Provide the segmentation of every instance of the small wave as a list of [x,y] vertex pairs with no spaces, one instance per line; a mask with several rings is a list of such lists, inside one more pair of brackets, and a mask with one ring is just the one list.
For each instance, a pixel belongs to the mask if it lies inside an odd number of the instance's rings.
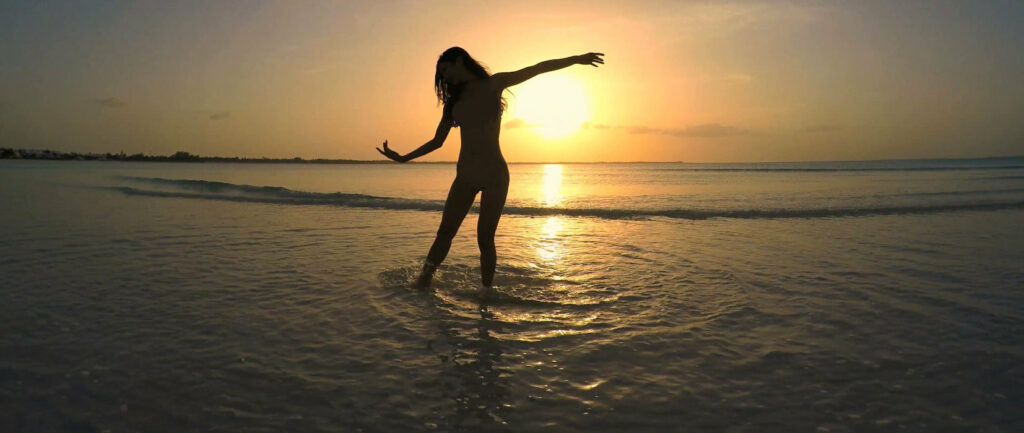
[[895,172],[938,171],[996,170],[1002,170],[1023,169],[1024,165],[1004,165],[1000,166],[965,166],[955,167],[951,166],[939,167],[770,167],[717,167],[657,168],[653,170],[664,171],[703,172],[812,172],[816,173],[825,172]]
[[114,178],[136,182],[165,186],[182,190],[216,193],[227,193],[269,196],[278,198],[325,199],[339,198],[350,199],[387,199],[387,197],[379,197],[362,194],[336,193],[319,193],[291,190],[283,187],[243,185],[214,181],[179,179],[151,178],[144,177],[117,176]]
[[321,196],[314,193],[302,193],[310,196],[292,196],[288,194],[276,195],[232,195],[209,193],[149,190],[127,187],[110,186],[105,188],[130,195],[171,198],[185,198],[240,202],[299,205],[333,205],[349,207],[406,210],[443,211],[443,203],[434,201],[379,197],[357,194],[333,193],[325,193]]
[[692,209],[642,210],[614,209],[566,208],[506,207],[505,213],[533,216],[550,216],[555,215],[589,217],[596,217],[610,219],[629,219],[659,217],[678,219],[700,220],[716,218],[756,219],[803,218],[848,217],[859,216],[913,214],[974,210],[994,210],[1020,208],[1024,207],[1024,201],[1009,202],[945,204],[912,206],[848,208],[771,209],[732,209],[714,210]]
[[[504,213],[508,215],[590,217],[606,219],[644,219],[661,217],[674,219],[701,220],[717,218],[756,219],[849,217],[861,216],[915,214],[960,211],[994,210],[1024,208],[1024,199],[1016,201],[927,204],[906,206],[848,207],[789,209],[635,209],[609,208],[569,208],[510,205],[505,207]],[[290,190],[282,187],[241,185],[219,182],[195,180],[178,180],[154,178],[125,178],[134,181],[160,184],[165,186],[178,187],[179,191],[143,189],[125,186],[104,187],[128,195],[173,198],[184,198],[239,202],[296,205],[328,205],[348,207],[399,210],[443,211],[443,202],[436,200],[424,200],[345,193],[320,193]]]
[[1006,188],[1002,189],[969,190],[953,191],[942,191],[920,192],[894,194],[898,196],[946,196],[969,195],[1007,194],[1019,193],[1024,192],[1024,188]]

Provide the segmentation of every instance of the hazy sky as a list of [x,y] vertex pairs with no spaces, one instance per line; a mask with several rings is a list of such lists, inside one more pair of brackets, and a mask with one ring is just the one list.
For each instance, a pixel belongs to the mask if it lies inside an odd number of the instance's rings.
[[[0,2],[0,147],[47,148],[66,151],[168,154],[180,149],[201,155],[379,159],[374,147],[386,138],[401,153],[428,141],[441,114],[431,87],[437,55],[454,44],[465,48],[494,72],[518,69],[543,60],[594,51],[606,52],[606,66],[574,66],[513,88],[501,140],[508,161],[775,161],[1024,155],[1024,3],[1018,1],[738,2],[616,1],[522,1],[517,2],[434,1],[257,1]],[[445,146],[424,160],[455,160],[460,142],[456,128]],[[547,127],[561,123],[559,134]]]

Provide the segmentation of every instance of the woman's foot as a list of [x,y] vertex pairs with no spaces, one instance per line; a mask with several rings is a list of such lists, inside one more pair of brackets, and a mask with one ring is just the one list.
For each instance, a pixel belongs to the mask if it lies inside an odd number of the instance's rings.
[[482,299],[487,299],[493,296],[495,292],[492,287],[486,286],[481,285],[478,289],[478,296]]
[[415,286],[417,289],[424,290],[429,288],[431,284],[434,272],[435,272],[437,267],[427,259],[424,264],[420,274],[415,283]]

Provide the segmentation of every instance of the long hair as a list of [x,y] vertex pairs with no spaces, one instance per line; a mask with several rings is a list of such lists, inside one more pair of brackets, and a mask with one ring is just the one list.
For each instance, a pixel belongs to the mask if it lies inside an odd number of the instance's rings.
[[[466,69],[476,78],[483,79],[490,77],[490,74],[484,66],[470,56],[468,52],[462,48],[456,46],[448,49],[443,52],[438,59],[437,64],[445,62],[455,63],[459,58],[463,59],[463,63]],[[445,110],[451,110],[452,107],[459,99],[465,83],[453,84],[447,82],[437,69],[435,71],[434,86],[439,102],[443,104]],[[503,96],[499,100],[499,113],[503,112],[508,104]]]

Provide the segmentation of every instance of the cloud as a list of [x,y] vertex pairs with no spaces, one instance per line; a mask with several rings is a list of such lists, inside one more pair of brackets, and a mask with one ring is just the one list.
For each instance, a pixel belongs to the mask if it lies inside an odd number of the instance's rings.
[[[651,134],[687,137],[700,137],[711,138],[746,135],[759,135],[756,131],[740,127],[711,123],[694,125],[683,128],[659,128],[640,125],[613,125],[591,122],[581,123],[580,128],[586,130],[597,130],[608,129],[625,130],[631,134]],[[527,123],[524,119],[516,118],[503,123],[504,129],[527,128],[541,126]]]
[[214,114],[209,117],[209,120],[214,121],[221,120],[229,118],[230,114],[229,112],[219,112]]
[[524,128],[528,128],[537,126],[539,125],[533,124],[528,124],[524,119],[520,118],[516,118],[508,121],[503,124],[503,127],[507,129]]
[[119,108],[125,105],[124,101],[116,97],[109,97],[105,98],[101,98],[93,99],[92,102],[99,105],[109,108]]
[[729,35],[761,25],[768,25],[779,28],[791,28],[796,25],[819,21],[833,6],[802,2],[791,2],[736,1],[732,2],[696,2],[684,3],[680,8],[666,11],[661,19],[673,22],[676,26],[692,34],[715,35]]
[[833,132],[845,128],[845,126],[840,124],[827,124],[818,124],[810,125],[802,129],[801,128],[801,132],[812,133]]
[[753,78],[749,74],[735,73],[733,74],[729,74],[719,77],[719,80],[729,83],[743,85],[750,84]]
[[710,83],[719,83],[728,85],[741,86],[750,85],[754,78],[751,75],[742,73],[731,73],[729,74],[719,74],[717,75],[703,74],[699,76],[700,80]]
[[507,129],[511,129],[518,128],[526,126],[525,120],[520,118],[516,118],[503,123],[503,127]]
[[688,137],[699,137],[712,138],[745,135],[752,135],[754,131],[744,128],[714,123],[694,125],[683,128],[674,128],[670,129],[660,128],[655,128],[644,126],[634,126],[626,127],[631,134],[655,134]]

